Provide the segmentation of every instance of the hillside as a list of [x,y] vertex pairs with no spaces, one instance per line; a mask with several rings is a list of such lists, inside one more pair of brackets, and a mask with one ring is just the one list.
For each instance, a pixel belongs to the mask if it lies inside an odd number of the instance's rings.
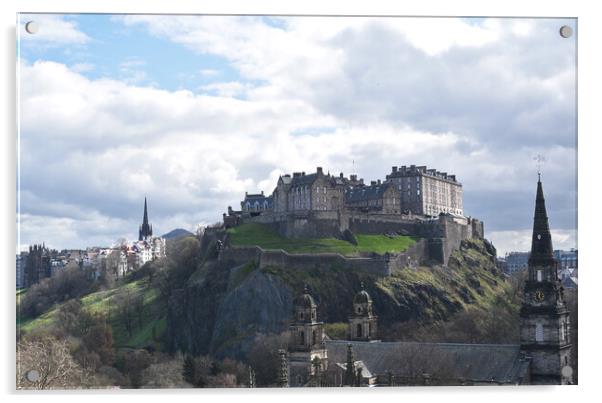
[[293,298],[307,285],[316,301],[320,320],[331,325],[326,328],[341,328],[340,324],[347,321],[354,295],[360,288],[362,281],[372,297],[380,328],[385,329],[397,322],[411,320],[428,323],[445,320],[470,306],[485,311],[492,307],[498,295],[504,294],[509,286],[494,265],[495,250],[486,240],[463,241],[461,250],[454,252],[447,267],[435,266],[402,269],[385,278],[333,266],[326,268],[309,267],[305,270],[291,270],[284,267],[267,267],[260,269],[252,262],[234,267],[224,266],[223,262],[207,259],[191,277],[187,287],[169,300],[167,347],[173,351],[184,350],[199,354],[211,354],[244,358],[256,333],[279,333],[287,329],[291,314]]
[[163,234],[161,237],[166,239],[169,240],[174,240],[185,237],[194,235],[193,233],[187,230],[181,228],[177,228],[177,229],[172,230],[167,233]]
[[[152,346],[156,349],[162,349],[161,339],[165,333],[166,318],[165,313],[158,301],[159,292],[156,288],[150,287],[146,280],[136,280],[122,283],[111,289],[96,292],[81,298],[83,308],[89,312],[104,315],[111,325],[113,331],[114,347],[119,348],[135,348]],[[27,333],[34,331],[42,331],[57,325],[58,317],[57,313],[64,304],[57,304],[49,310],[36,318],[21,317],[17,309],[17,328]],[[132,334],[127,331],[123,318],[123,310],[120,305],[129,301],[133,302],[138,296],[142,297],[142,308],[140,322],[137,316],[133,319],[134,324]]]
[[[343,337],[354,294],[359,290],[362,282],[372,297],[382,333],[401,322],[414,321],[421,324],[431,324],[449,319],[454,314],[470,308],[487,313],[511,287],[494,265],[495,249],[485,240],[464,241],[460,249],[454,252],[447,267],[425,266],[396,270],[390,277],[380,277],[335,266],[297,270],[274,266],[259,268],[252,262],[232,267],[216,259],[215,248],[216,236],[206,235],[200,243],[192,236],[175,242],[172,259],[155,263],[157,273],[174,273],[169,277],[154,277],[153,281],[146,275],[139,275],[108,290],[96,292],[81,298],[84,309],[105,314],[113,329],[115,348],[146,347],[173,352],[180,351],[244,359],[251,348],[254,338],[260,333],[280,333],[286,330],[290,321],[293,300],[307,285],[318,305],[318,314],[330,337]],[[56,325],[57,313],[63,304],[58,304],[37,318],[21,318],[17,325],[27,333]],[[136,319],[130,335],[124,324],[124,298],[134,301],[138,295],[142,299],[142,318]],[[175,284],[167,301],[160,298],[165,281]],[[264,246],[275,239],[260,239]],[[372,248],[377,251],[381,244]]]

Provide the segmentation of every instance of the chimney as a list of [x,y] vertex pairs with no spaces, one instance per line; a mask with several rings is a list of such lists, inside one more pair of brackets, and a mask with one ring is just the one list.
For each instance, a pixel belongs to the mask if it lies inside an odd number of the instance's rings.
[[318,167],[317,166],[316,171],[318,175],[323,175],[323,171],[322,167]]
[[249,194],[247,193],[249,192],[245,191],[245,197]]
[[294,172],[293,175],[294,178],[300,177],[301,175],[301,173],[299,172]]
[[395,173],[398,171],[398,167],[397,166],[393,166],[392,168],[392,172]]
[[377,181],[378,186],[379,185],[381,185],[381,181],[379,178]]
[[305,176],[305,172],[303,172],[305,171],[301,172],[301,176]]
[[262,189],[261,194],[262,195],[264,195],[264,191]]
[[370,184],[371,182],[371,186],[375,186],[376,185],[376,181],[371,181]]
[[344,174],[341,172],[339,176],[340,178],[344,178]]
[[356,174],[352,174],[351,176],[350,174],[350,179],[351,181],[355,181],[357,180],[357,176]]

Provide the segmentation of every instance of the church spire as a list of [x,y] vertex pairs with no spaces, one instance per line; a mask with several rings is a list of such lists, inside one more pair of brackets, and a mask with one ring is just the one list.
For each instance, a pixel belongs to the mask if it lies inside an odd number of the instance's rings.
[[542,266],[554,266],[555,260],[554,260],[552,243],[547,214],[542,184],[540,175],[538,174],[537,190],[535,208],[531,252],[529,260],[529,267]]
[[148,237],[152,237],[152,226],[149,225],[148,218],[147,200],[145,196],[144,206],[143,221],[143,222],[139,229],[139,241],[141,241]]
[[143,226],[148,226],[148,220],[147,203],[147,199],[145,196],[144,207],[143,222]]

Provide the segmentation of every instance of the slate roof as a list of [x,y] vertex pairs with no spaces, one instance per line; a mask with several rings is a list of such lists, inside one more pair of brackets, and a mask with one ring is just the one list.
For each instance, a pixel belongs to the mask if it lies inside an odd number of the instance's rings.
[[578,284],[578,280],[576,277],[572,277],[568,276],[563,279],[562,279],[561,283],[563,287],[568,289],[577,288]]
[[310,185],[317,179],[317,174],[315,173],[311,173],[313,174],[309,174],[297,176],[293,176],[291,182],[291,186],[295,186]]
[[482,382],[521,383],[528,373],[530,362],[522,357],[519,345],[495,344],[426,343],[406,342],[368,342],[337,340],[326,340],[325,344],[330,362],[346,363],[347,346],[350,342],[353,347],[353,355],[356,360],[361,360],[373,375],[386,375],[389,371],[397,377],[413,377],[428,372],[434,379],[438,376],[449,379],[463,380],[476,383]]
[[273,203],[273,199],[271,195],[270,196],[266,196],[263,194],[247,194],[244,199],[242,203],[245,204],[248,202],[252,205],[256,202],[258,202],[262,207],[265,200],[266,201],[267,201],[269,207],[271,208]]
[[391,185],[388,183],[381,184],[367,186],[355,187],[351,189],[346,190],[345,195],[346,202],[356,202],[366,200],[371,200],[378,199],[382,198],[384,193]]

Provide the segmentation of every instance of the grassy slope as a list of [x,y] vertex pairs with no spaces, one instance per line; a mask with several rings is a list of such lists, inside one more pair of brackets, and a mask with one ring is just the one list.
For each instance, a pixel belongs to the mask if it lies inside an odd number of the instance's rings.
[[265,225],[254,223],[249,223],[229,229],[230,240],[234,246],[243,246],[256,245],[266,249],[282,249],[290,253],[340,253],[347,256],[356,256],[361,252],[374,252],[380,254],[388,252],[402,252],[417,241],[413,237],[405,236],[388,237],[384,235],[364,235],[360,234],[356,236],[358,242],[357,246],[345,241],[334,238],[306,239],[288,239],[281,236],[269,227]]
[[[162,311],[158,305],[158,290],[148,287],[144,279],[121,284],[112,289],[96,292],[81,298],[84,308],[90,312],[103,314],[108,316],[113,329],[114,347],[130,347],[135,348],[150,345],[157,347],[158,341],[166,329],[166,321],[164,316],[158,313]],[[143,325],[139,327],[136,319],[132,336],[129,335],[118,314],[114,299],[119,292],[127,289],[133,294],[144,293],[144,306]],[[43,314],[36,318],[17,318],[17,327],[27,332],[39,330],[56,325],[56,315],[62,304],[57,304]],[[153,327],[155,336],[153,340]]]

